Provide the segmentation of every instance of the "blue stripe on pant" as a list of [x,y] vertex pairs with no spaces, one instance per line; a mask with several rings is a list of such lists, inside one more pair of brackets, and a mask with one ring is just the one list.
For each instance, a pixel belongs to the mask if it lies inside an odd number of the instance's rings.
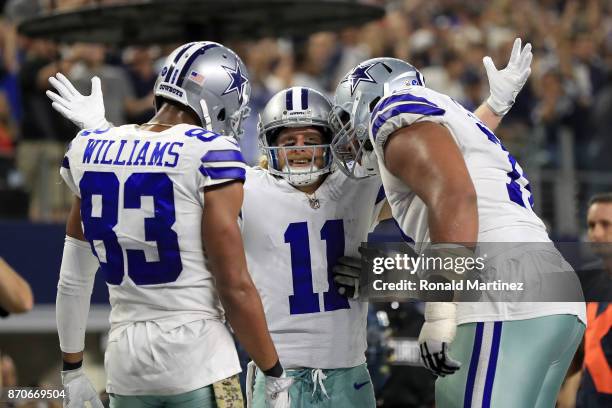
[[482,342],[483,328],[484,323],[477,323],[476,328],[476,334],[469,368],[467,384],[466,385],[464,400],[464,408],[468,408],[471,407],[472,401],[474,383],[476,374],[476,370],[478,365],[478,361],[480,354],[480,350]]
[[502,326],[502,322],[495,322],[493,332],[493,338],[491,351],[489,357],[489,363],[487,369],[487,374],[485,384],[482,408],[489,408],[491,404],[491,398],[493,383],[494,382],[500,343]]
[[[502,321],[492,323],[490,322],[486,323],[480,322],[476,324],[476,330],[468,374],[464,397],[463,408],[470,408],[474,406],[480,406],[484,408],[490,408],[491,404],[491,399],[497,364],[502,330]],[[479,364],[484,365],[479,369],[483,370],[486,363],[486,374],[484,383],[476,381]],[[484,339],[486,346],[484,351],[482,349]],[[485,334],[485,323],[488,329]],[[480,395],[482,403],[479,405]],[[475,393],[478,398],[474,400]],[[491,334],[491,325],[493,325]],[[483,355],[482,351],[487,355]]]

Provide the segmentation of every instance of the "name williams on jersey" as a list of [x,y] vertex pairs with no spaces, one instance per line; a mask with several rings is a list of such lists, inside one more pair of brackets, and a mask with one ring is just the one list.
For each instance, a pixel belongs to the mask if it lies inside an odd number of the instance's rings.
[[147,166],[170,167],[176,167],[179,159],[179,153],[184,143],[175,141],[174,142],[164,141],[144,141],[137,139],[129,140],[110,140],[90,138],[83,152],[82,163],[87,164],[114,165],[119,166]]

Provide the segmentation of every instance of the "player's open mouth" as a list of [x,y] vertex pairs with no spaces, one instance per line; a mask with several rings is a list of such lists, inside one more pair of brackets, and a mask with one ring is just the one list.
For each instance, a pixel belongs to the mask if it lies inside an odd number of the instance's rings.
[[306,167],[311,165],[311,159],[289,159],[289,165],[293,167]]

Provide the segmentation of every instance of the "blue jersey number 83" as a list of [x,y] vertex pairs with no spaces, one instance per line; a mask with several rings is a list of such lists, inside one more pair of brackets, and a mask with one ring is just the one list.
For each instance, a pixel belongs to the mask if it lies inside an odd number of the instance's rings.
[[[135,173],[129,176],[122,187],[115,173],[86,171],[79,184],[81,195],[81,215],[84,227],[85,238],[90,242],[93,252],[97,257],[108,284],[117,285],[121,284],[124,274],[124,249],[127,260],[127,274],[138,285],[162,284],[176,281],[182,270],[177,234],[172,229],[175,219],[175,211],[173,185],[167,174],[161,173]],[[145,240],[156,242],[160,261],[147,262],[144,249],[122,248],[113,229],[118,223],[120,209],[140,209],[142,196],[152,196],[154,204],[154,217],[144,219]],[[103,241],[106,256],[102,257],[95,250],[94,241]],[[93,197],[101,201],[101,209],[94,214]],[[123,202],[119,203],[119,191],[123,187]]]

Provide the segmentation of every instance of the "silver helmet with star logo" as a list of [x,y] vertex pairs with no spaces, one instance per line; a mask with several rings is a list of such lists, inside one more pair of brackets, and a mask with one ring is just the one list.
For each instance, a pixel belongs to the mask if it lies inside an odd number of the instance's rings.
[[231,136],[237,139],[243,134],[242,121],[248,114],[249,110],[247,105],[250,97],[251,90],[246,67],[236,53],[221,44],[213,42],[192,42],[176,48],[167,58],[154,86],[155,104],[156,110],[160,108],[164,99],[177,102],[191,109],[200,120],[202,127],[218,134]]
[[334,135],[331,145],[335,163],[344,173],[353,178],[362,178],[378,174],[378,168],[375,153],[369,138],[369,126],[370,114],[383,96],[399,88],[411,85],[424,85],[424,79],[421,73],[413,66],[401,60],[392,58],[374,58],[361,63],[347,73],[336,88],[334,99],[329,121],[333,131]]
[[[296,86],[282,90],[273,96],[259,115],[258,128],[259,145],[268,162],[268,171],[272,174],[285,178],[291,184],[295,186],[309,185],[315,183],[319,177],[332,171],[332,159],[330,151],[330,145],[332,134],[328,120],[331,107],[330,101],[320,92],[312,88]],[[322,143],[302,146],[298,149],[294,145],[279,146],[277,141],[282,130],[286,128],[305,128],[314,128],[322,135]],[[292,150],[301,150],[304,154],[303,163],[293,167],[287,153]],[[321,160],[317,160],[317,155],[322,156]],[[281,161],[285,166],[280,166]]]

